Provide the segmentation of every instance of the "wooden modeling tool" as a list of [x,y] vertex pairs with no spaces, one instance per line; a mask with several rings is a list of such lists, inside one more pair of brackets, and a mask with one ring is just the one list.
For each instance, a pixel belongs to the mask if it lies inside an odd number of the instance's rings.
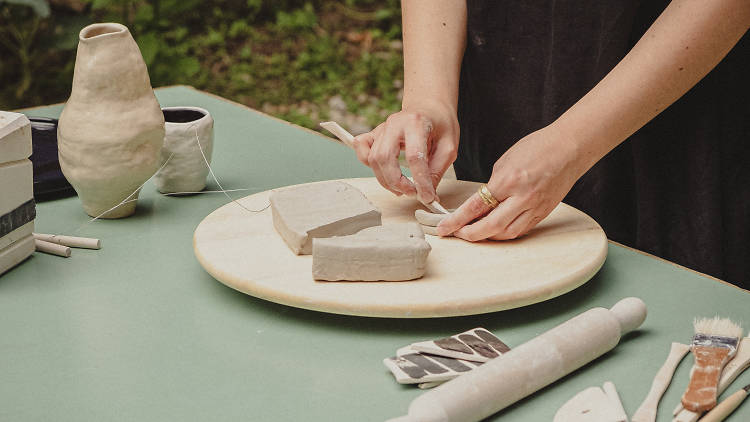
[[68,258],[67,257],[71,257],[71,251],[70,247],[37,239],[34,239],[36,252],[37,251]]
[[746,398],[750,389],[750,383],[748,385],[728,397],[707,413],[704,417],[700,419],[700,422],[718,422],[722,421],[738,407]]
[[577,316],[495,359],[416,398],[409,406],[408,415],[391,420],[402,422],[462,422],[479,421],[531,394],[583,366],[615,347],[622,335],[639,327],[646,318],[646,305],[639,298],[626,298],[614,305],[611,309],[595,308]]
[[[750,366],[750,336],[741,339],[738,348],[737,353],[733,359],[726,365],[722,373],[718,389],[718,394],[723,393],[736,378],[746,369]],[[700,418],[700,413],[693,412],[686,409],[680,403],[675,409],[673,413],[674,417],[673,422],[695,422]]]
[[742,335],[742,328],[727,318],[714,317],[698,319],[694,321],[695,336],[693,337],[692,350],[695,360],[687,390],[683,395],[681,401],[685,408],[694,412],[703,412],[715,407],[717,400],[717,393],[719,380],[722,370],[728,361],[733,358],[736,353],[739,339]]
[[669,385],[676,369],[681,361],[691,348],[688,345],[674,342],[671,346],[670,352],[662,367],[659,369],[654,378],[649,392],[644,400],[631,419],[632,422],[655,422],[659,401]]
[[[337,123],[332,121],[327,122],[321,122],[319,125],[335,135],[343,144],[352,149],[354,149],[354,144],[355,140],[354,136]],[[435,201],[424,205],[433,212],[445,214],[449,213],[439,202]],[[399,163],[405,166],[406,162],[403,151],[399,154]]]
[[627,422],[627,417],[613,383],[608,381],[604,383],[603,388],[597,387],[591,387],[581,391],[563,405],[556,413],[552,422]]
[[35,239],[70,247],[76,248],[95,249],[101,249],[101,241],[98,239],[79,237],[59,235],[38,233],[32,233]]

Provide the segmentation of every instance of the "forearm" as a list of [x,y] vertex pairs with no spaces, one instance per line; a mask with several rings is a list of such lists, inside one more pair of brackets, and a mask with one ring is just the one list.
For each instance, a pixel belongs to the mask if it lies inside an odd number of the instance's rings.
[[408,110],[412,105],[429,101],[436,101],[455,109],[457,104],[460,67],[465,45],[466,31],[466,5],[464,1],[450,0],[402,0],[402,17],[404,52],[404,92],[403,109]]
[[558,119],[553,125],[562,134],[561,141],[574,148],[576,160],[582,174],[612,149],[678,99],[716,66],[750,27],[750,3],[745,0],[674,0],[665,10],[634,47],[612,71],[586,95]]

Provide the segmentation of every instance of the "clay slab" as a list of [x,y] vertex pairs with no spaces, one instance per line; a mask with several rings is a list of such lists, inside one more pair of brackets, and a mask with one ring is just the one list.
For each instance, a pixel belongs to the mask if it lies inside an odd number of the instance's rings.
[[19,160],[27,158],[31,155],[32,151],[31,124],[27,117],[23,114],[3,111],[0,111],[0,163],[5,163]]
[[313,254],[312,273],[315,280],[336,281],[340,280],[361,281],[401,281],[417,279],[423,276],[427,265],[427,259],[431,248],[418,224],[414,223],[401,223],[366,228],[353,235],[327,238],[313,238]]
[[32,234],[34,227],[34,223],[35,222],[31,221],[23,225],[14,229],[4,236],[0,237],[0,250],[1,250],[15,242],[28,236]]
[[358,190],[349,184],[338,181],[326,182],[296,186],[276,191],[270,195],[273,223],[276,230],[295,254],[307,255],[312,253],[312,239],[350,235],[368,227],[381,225],[381,215],[378,209]]
[[[523,306],[559,296],[585,283],[597,272],[606,258],[607,248],[606,236],[598,224],[584,213],[564,204],[559,206],[527,235],[519,239],[501,242],[493,241],[470,243],[457,238],[428,238],[432,249],[425,275],[420,279],[404,283],[382,282],[352,283],[316,283],[311,278],[312,256],[293,256],[273,227],[271,212],[251,214],[231,202],[211,213],[196,228],[193,239],[194,251],[199,262],[209,274],[229,287],[260,298],[291,306],[340,314],[402,318],[458,316],[491,312]],[[421,207],[416,198],[397,197],[382,188],[374,178],[344,180],[364,193],[371,202],[381,210],[383,223],[414,222],[414,211]],[[447,208],[455,208],[478,189],[478,183],[443,179],[438,189],[441,201]],[[248,208],[257,209],[267,206],[271,191],[265,191],[238,200]]]

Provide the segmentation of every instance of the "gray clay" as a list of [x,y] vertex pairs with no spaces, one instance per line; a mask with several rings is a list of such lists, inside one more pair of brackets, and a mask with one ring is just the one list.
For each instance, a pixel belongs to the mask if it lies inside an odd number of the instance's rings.
[[[415,212],[415,217],[419,223],[425,226],[429,226],[436,227],[442,220],[451,214],[432,213],[418,208]],[[455,211],[453,210],[449,210],[450,212]]]
[[431,248],[418,224],[414,223],[401,223],[368,228],[349,236],[313,239],[313,278],[317,280],[336,281],[340,280],[359,281],[402,281],[420,278],[425,274],[427,257]]
[[292,251],[296,254],[312,254],[312,238],[321,238],[351,235],[363,229],[381,224],[381,213],[360,191],[348,184],[336,181],[297,186],[273,192],[270,198],[274,227]]

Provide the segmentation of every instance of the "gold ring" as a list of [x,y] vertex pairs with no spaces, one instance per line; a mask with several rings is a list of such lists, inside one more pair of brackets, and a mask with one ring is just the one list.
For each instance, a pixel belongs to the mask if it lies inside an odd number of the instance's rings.
[[486,184],[482,184],[478,190],[478,194],[484,203],[491,208],[494,208],[498,206],[499,202],[492,194],[488,189]]

